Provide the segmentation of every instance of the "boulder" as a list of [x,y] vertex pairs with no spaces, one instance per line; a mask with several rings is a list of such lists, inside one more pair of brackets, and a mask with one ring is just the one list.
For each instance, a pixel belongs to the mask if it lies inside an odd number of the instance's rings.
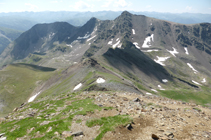
[[136,102],[140,102],[140,99],[138,98],[136,98],[132,101]]
[[153,134],[152,135],[152,139],[156,140],[160,139],[159,138],[157,135]]
[[83,135],[83,131],[80,131],[72,133],[71,137],[72,136],[78,136]]

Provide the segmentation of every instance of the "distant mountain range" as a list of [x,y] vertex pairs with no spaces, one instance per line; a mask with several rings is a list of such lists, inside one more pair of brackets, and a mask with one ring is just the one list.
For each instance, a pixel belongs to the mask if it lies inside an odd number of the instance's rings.
[[[0,26],[25,31],[29,29],[34,25],[38,23],[50,23],[60,21],[64,21],[69,23],[75,26],[81,26],[85,24],[89,19],[93,17],[97,18],[101,20],[113,20],[117,17],[123,12],[121,11],[109,11],[89,12],[71,12],[67,11],[55,12],[47,11],[45,12],[24,12],[4,13],[0,13]],[[211,15],[209,14],[205,14],[185,13],[178,14],[168,13],[148,12],[135,12],[131,11],[132,14],[143,15],[155,18],[174,22],[184,24],[191,24],[207,22],[210,23],[211,21]]]
[[[97,18],[101,20],[113,20],[117,17],[123,12],[119,11],[110,11],[88,12],[71,12],[65,11],[57,12],[53,12],[47,11],[49,12],[24,12],[4,13],[0,13],[0,28],[1,32],[0,41],[0,53],[8,46],[10,42],[17,38],[22,32],[27,30],[29,29],[36,24],[41,23],[63,22],[67,22],[74,26],[83,26],[89,19],[93,17]],[[144,15],[146,16],[164,20],[185,24],[193,24],[207,22],[207,23],[211,23],[211,15],[207,14],[198,14],[188,13],[176,14],[168,13],[146,12],[132,12],[131,10],[131,13],[139,15]],[[2,33],[6,30],[9,31],[9,35]]]

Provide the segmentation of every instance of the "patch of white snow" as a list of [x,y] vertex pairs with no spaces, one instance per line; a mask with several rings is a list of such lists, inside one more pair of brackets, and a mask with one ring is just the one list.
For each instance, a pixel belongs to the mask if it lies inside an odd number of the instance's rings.
[[166,79],[162,79],[162,82],[167,83],[169,81]]
[[154,59],[155,62],[163,66],[164,66],[166,65],[162,62],[164,62],[169,58],[171,57],[161,57],[157,56],[158,60],[156,60]]
[[112,45],[113,39],[110,39],[112,40],[108,42],[108,45]]
[[133,34],[135,34],[135,30],[133,28],[132,30]]
[[91,40],[97,36],[95,34],[94,36],[88,39],[87,38],[87,42]]
[[201,80],[202,83],[206,83],[206,79],[204,78],[202,82]]
[[33,96],[29,98],[28,102],[31,102],[41,93],[39,92]]
[[148,95],[152,95],[152,94],[147,92],[146,94]]
[[142,46],[142,48],[149,48],[151,45],[151,40],[154,41],[153,36],[154,38],[154,34],[153,34],[150,36],[146,37]]
[[186,64],[194,71],[195,75],[198,71],[195,69],[194,70],[193,66],[189,63]]
[[140,47],[139,47],[137,42],[132,43],[134,44],[136,48],[140,49]]
[[79,89],[82,85],[82,83],[80,83],[76,86],[75,86],[73,90],[75,91],[75,90]]
[[173,51],[166,50],[173,55],[175,58],[176,56],[174,55],[180,53],[173,47],[172,46],[173,50]]
[[156,51],[156,52],[160,50],[154,49],[152,50],[140,50],[143,52],[151,52]]
[[119,41],[119,38],[117,38],[116,41]]
[[102,78],[99,78],[95,81],[98,83],[104,83],[106,81]]
[[166,90],[162,88],[161,85],[158,85],[158,88],[161,90]]
[[192,82],[198,85],[202,85],[197,82],[193,80],[192,81]]
[[120,41],[119,41],[111,47],[113,47],[114,50],[118,45],[119,45]]
[[70,44],[66,44],[66,46],[68,46],[72,48],[72,45]]
[[150,89],[153,90],[151,91],[158,92],[158,91],[154,89]]
[[185,51],[185,52],[188,56],[189,54],[187,47],[184,47]]
[[84,35],[86,36],[82,37],[79,36],[77,39],[81,40],[82,39],[86,39],[90,37],[90,34],[87,33],[87,34]]

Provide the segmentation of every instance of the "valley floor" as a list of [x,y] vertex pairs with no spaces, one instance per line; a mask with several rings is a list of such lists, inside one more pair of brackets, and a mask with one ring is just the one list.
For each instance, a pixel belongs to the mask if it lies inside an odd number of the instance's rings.
[[15,111],[6,117],[1,119],[0,133],[5,133],[0,138],[1,139],[7,138],[8,139],[70,139],[79,140],[83,139],[85,140],[98,139],[107,140],[105,139],[114,140],[140,140],[163,139],[179,140],[183,139],[190,140],[207,140],[211,139],[211,109],[191,103],[187,103],[153,95],[142,95],[134,93],[114,92],[109,91],[107,92],[93,92],[71,93],[63,94],[51,97],[47,97],[36,100],[32,103],[24,104],[20,107],[13,110]]

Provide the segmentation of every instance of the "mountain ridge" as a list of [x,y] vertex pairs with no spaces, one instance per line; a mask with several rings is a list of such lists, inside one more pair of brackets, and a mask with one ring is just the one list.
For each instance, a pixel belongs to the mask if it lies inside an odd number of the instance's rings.
[[[17,40],[22,40],[28,44],[24,50],[20,50],[16,43],[10,44],[0,57],[2,62],[24,63],[48,67],[52,67],[56,69],[50,78],[42,80],[42,84],[22,98],[26,100],[35,95],[39,98],[53,94],[57,94],[69,92],[96,91],[125,91],[143,94],[154,94],[184,101],[192,101],[200,104],[209,106],[211,97],[209,93],[211,78],[210,64],[211,57],[209,53],[210,43],[210,36],[209,32],[211,24],[183,25],[147,17],[142,15],[138,16],[125,11],[118,17],[114,20],[107,20],[103,21],[96,18],[91,18],[83,27],[75,27],[66,23],[62,23],[40,24],[22,34]],[[95,81],[100,77],[106,81],[100,84]],[[51,29],[52,25],[58,25],[56,31]],[[11,94],[6,89],[2,89],[3,93]],[[79,86],[78,90],[74,90],[75,86]],[[65,28],[59,24],[66,24]],[[36,30],[33,28],[40,28],[40,30]],[[27,38],[33,35],[36,37]],[[47,38],[42,42],[42,38]],[[15,52],[16,57],[12,56]],[[35,83],[38,81],[32,81]]]

